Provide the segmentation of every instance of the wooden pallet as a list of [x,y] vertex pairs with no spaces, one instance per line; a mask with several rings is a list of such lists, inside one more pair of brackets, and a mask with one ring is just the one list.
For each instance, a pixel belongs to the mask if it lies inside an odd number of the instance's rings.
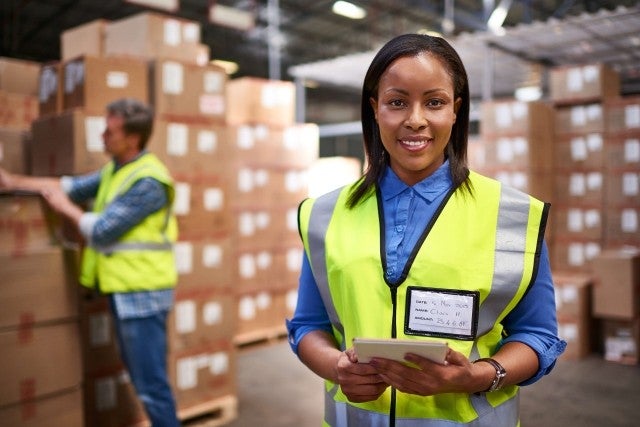
[[237,418],[238,412],[238,398],[234,395],[228,395],[194,406],[179,410],[179,417],[182,423],[183,427],[216,427],[225,425]]
[[278,343],[287,338],[287,331],[285,327],[275,327],[271,328],[266,328],[235,335],[233,339],[234,344],[240,349],[248,348],[256,346]]

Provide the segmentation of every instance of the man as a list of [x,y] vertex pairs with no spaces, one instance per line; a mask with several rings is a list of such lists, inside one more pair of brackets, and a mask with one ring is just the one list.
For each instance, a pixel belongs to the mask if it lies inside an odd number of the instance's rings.
[[[180,425],[176,413],[176,406],[167,375],[166,362],[166,318],[173,304],[177,274],[172,246],[177,238],[177,223],[171,209],[174,198],[174,188],[172,178],[164,165],[145,149],[153,128],[153,113],[149,107],[135,99],[120,99],[107,105],[106,128],[102,135],[106,152],[112,157],[112,161],[95,173],[76,177],[40,177],[12,174],[0,168],[0,188],[39,191],[53,209],[71,220],[77,227],[85,241],[80,271],[80,284],[108,295],[121,355],[137,392],[154,427],[174,427]],[[93,212],[85,212],[77,203],[93,200]]]

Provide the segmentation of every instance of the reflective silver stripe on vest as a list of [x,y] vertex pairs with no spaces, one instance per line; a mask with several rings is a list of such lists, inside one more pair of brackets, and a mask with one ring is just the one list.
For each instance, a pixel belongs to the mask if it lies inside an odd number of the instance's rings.
[[115,243],[111,245],[105,246],[96,246],[92,247],[95,251],[103,254],[107,255],[111,254],[115,252],[130,251],[137,251],[141,250],[150,251],[163,251],[172,250],[173,246],[171,242],[155,243],[129,242],[124,242],[122,243]]
[[[333,327],[337,329],[344,338],[344,328],[339,319],[331,297],[329,288],[325,252],[325,236],[338,198],[341,192],[342,187],[318,198],[312,206],[308,227],[308,242],[310,253],[310,264],[322,299]],[[346,350],[344,341],[341,346],[342,351]]]
[[[499,316],[504,310],[506,306],[515,296],[518,291],[524,267],[524,259],[530,203],[529,196],[502,184],[498,216],[493,278],[491,290],[482,305],[478,320],[477,336],[481,336],[489,332],[497,322]],[[471,403],[478,414],[491,413],[494,409],[486,398],[486,394],[471,395]],[[480,358],[476,341],[473,346],[469,358],[473,360]],[[500,406],[500,411],[505,406],[511,406],[509,400]],[[518,408],[513,406],[512,410],[517,417]]]
[[[396,418],[395,423],[396,427],[517,427],[519,420],[518,412],[519,402],[519,393],[514,397],[488,412],[480,413],[476,419],[468,423],[440,419],[410,418]],[[333,427],[389,427],[389,414],[378,413],[362,409],[343,402],[335,402],[329,393],[325,393],[325,422]]]
[[[502,185],[498,215],[493,279],[491,290],[482,305],[478,320],[477,336],[482,336],[491,330],[508,303],[514,298],[519,289],[524,265],[528,220],[530,205],[529,196],[509,187]],[[477,346],[475,343],[469,358],[474,359],[479,357]]]

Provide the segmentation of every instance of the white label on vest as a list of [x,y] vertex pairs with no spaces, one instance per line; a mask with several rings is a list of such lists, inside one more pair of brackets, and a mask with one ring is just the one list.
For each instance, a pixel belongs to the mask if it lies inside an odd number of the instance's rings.
[[477,328],[478,292],[455,292],[430,288],[418,288],[412,287],[408,289],[407,304],[406,333],[414,334],[473,339]]

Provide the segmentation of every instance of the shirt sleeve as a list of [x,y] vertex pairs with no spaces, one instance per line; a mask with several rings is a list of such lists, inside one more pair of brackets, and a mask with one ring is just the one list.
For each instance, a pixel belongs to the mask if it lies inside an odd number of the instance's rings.
[[114,243],[124,234],[151,214],[165,206],[169,202],[165,186],[154,178],[142,178],[132,185],[130,189],[113,200],[98,216],[87,220],[92,222],[92,228],[90,234],[90,240],[94,245],[102,246]]
[[304,253],[299,282],[297,303],[293,318],[286,321],[289,343],[294,353],[298,355],[298,344],[305,335],[316,330],[320,330],[332,333],[331,323],[323,302],[312,272],[306,253]]
[[543,242],[539,267],[535,281],[529,290],[517,306],[505,318],[503,322],[507,336],[500,342],[499,347],[508,342],[521,342],[532,348],[537,354],[539,362],[538,372],[531,378],[518,385],[526,385],[533,384],[552,370],[557,359],[562,353],[566,347],[567,343],[558,337],[558,333],[554,289],[546,242]]

